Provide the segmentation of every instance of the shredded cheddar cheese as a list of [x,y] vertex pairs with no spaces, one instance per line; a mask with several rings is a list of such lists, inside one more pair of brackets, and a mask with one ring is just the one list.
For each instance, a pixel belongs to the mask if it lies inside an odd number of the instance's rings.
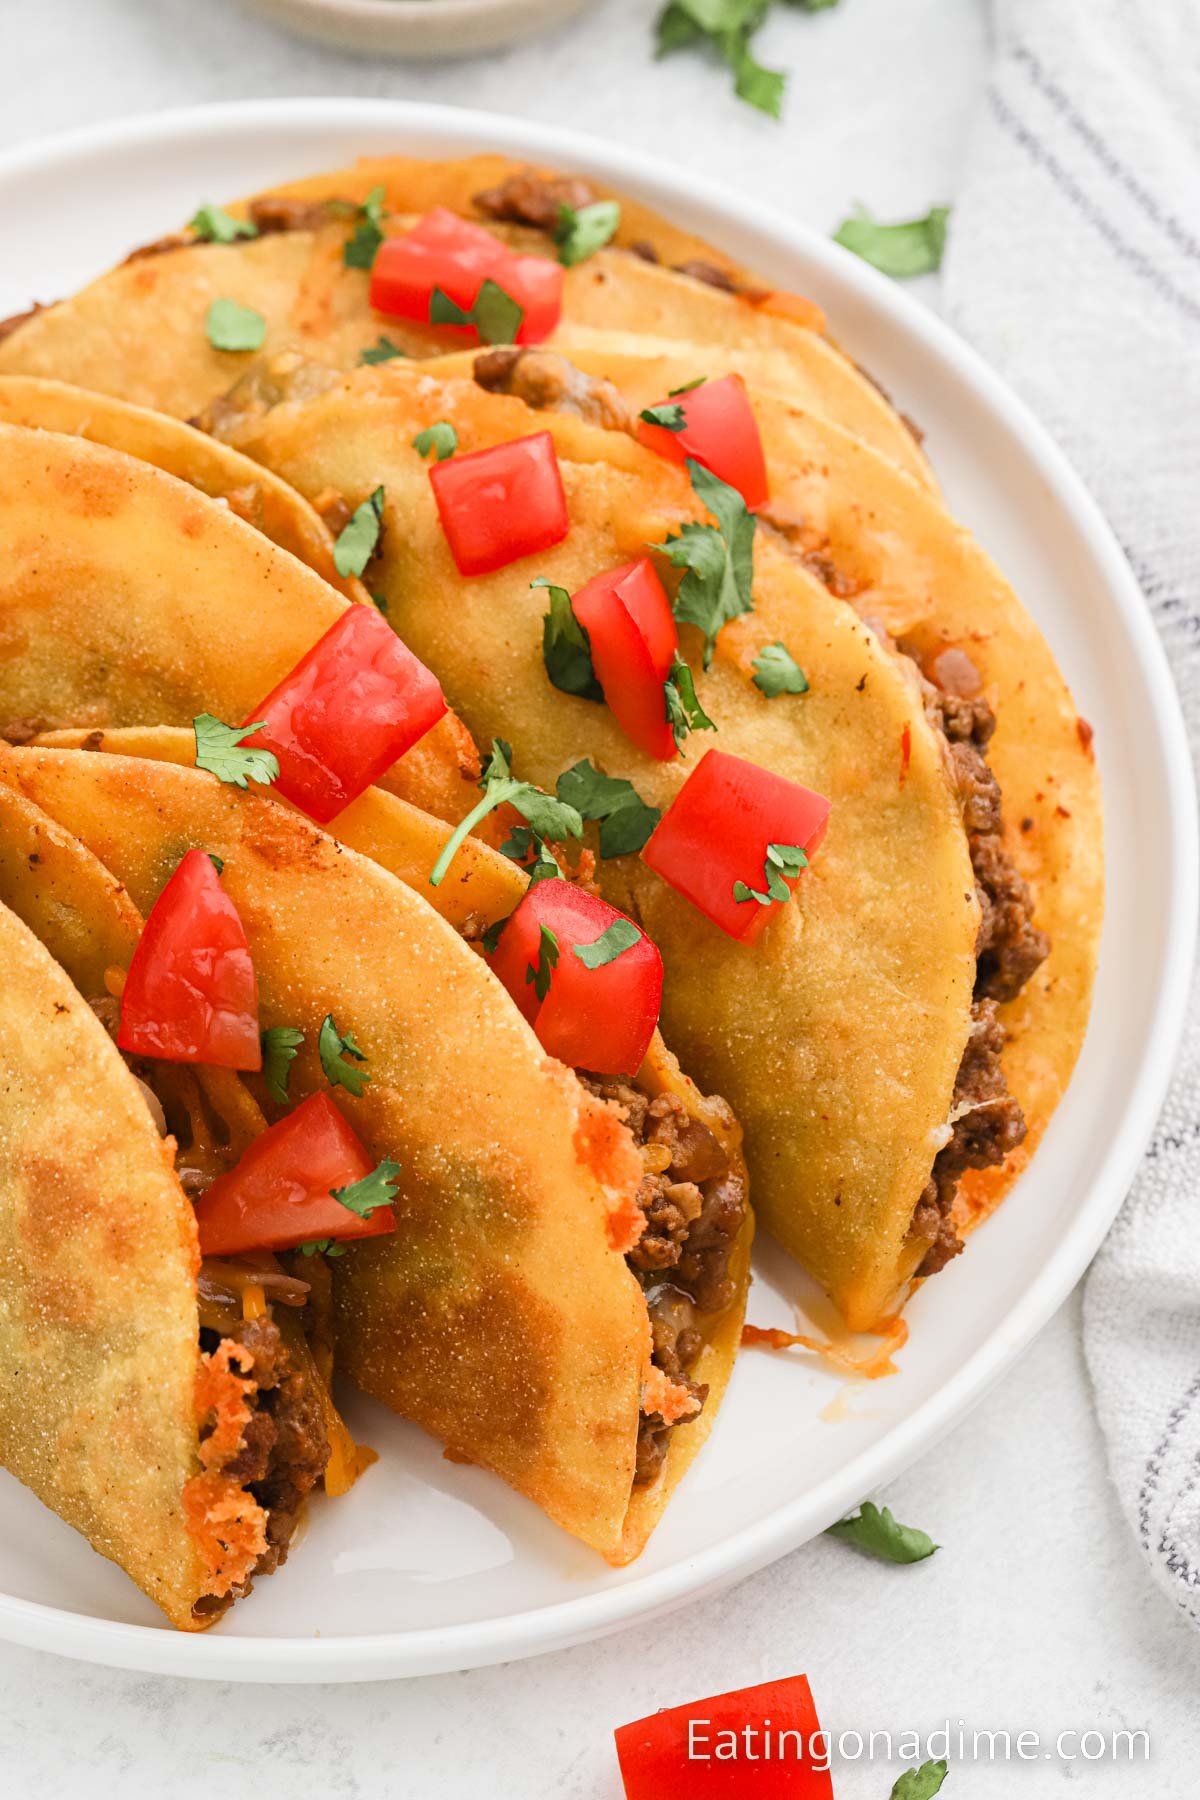
[[248,1283],[244,1288],[242,1294],[242,1303],[243,1317],[247,1320],[255,1320],[263,1316],[267,1310],[265,1291],[260,1283]]

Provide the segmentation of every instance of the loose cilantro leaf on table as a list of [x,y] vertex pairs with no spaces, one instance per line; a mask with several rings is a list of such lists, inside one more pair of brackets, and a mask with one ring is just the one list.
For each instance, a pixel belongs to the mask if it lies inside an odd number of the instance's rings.
[[577,209],[561,204],[553,237],[558,250],[558,260],[565,266],[573,266],[589,257],[610,241],[618,230],[620,219],[620,205],[616,200],[596,201]]
[[600,822],[599,851],[602,859],[635,853],[641,850],[660,821],[661,812],[643,801],[629,781],[604,775],[595,768],[588,759],[582,759],[559,776],[556,786],[557,797],[575,809],[581,817]]
[[195,742],[195,766],[212,773],[224,782],[246,789],[250,780],[266,786],[278,778],[280,771],[278,759],[270,750],[245,745],[245,740],[265,728],[264,720],[243,727],[229,727],[209,713],[203,713],[192,719]]
[[808,864],[807,855],[800,846],[790,845],[768,844],[764,867],[765,891],[754,889],[738,879],[733,885],[733,899],[738,902],[753,900],[764,906],[774,903],[785,904],[791,897],[792,891],[784,877],[795,878]]
[[677,652],[673,660],[670,672],[663,686],[667,719],[671,726],[677,748],[681,750],[689,733],[695,730],[717,730],[715,723],[704,711],[697,697],[692,669]]
[[595,677],[588,634],[575,616],[568,591],[539,576],[529,585],[546,588],[550,607],[543,620],[543,657],[548,677],[553,685],[561,691],[585,699],[603,701],[603,690]]
[[848,1542],[878,1559],[898,1564],[910,1564],[924,1560],[933,1555],[938,1547],[927,1534],[918,1529],[898,1524],[888,1507],[881,1509],[871,1502],[863,1502],[858,1513],[831,1526],[827,1534]]
[[209,304],[205,319],[206,334],[211,347],[219,351],[247,352],[259,349],[265,341],[267,329],[266,321],[262,314],[227,297],[217,297]]
[[948,1773],[948,1763],[944,1760],[926,1762],[919,1767],[908,1770],[899,1777],[893,1787],[889,1800],[932,1800],[940,1791]]
[[622,954],[638,942],[643,934],[629,919],[621,918],[613,921],[592,944],[578,944],[573,947],[575,956],[591,971],[613,962]]
[[784,693],[799,694],[808,691],[809,683],[804,673],[781,641],[765,645],[754,662],[753,684],[770,700]]
[[200,207],[189,222],[189,228],[203,241],[229,245],[239,237],[252,238],[259,236],[258,228],[251,220],[235,218],[221,207],[207,204]]
[[[331,1014],[326,1016],[321,1025],[318,1040],[318,1051],[322,1068],[331,1085],[344,1087],[353,1097],[361,1097],[364,1088],[371,1078],[365,1069],[353,1067],[353,1063],[366,1064],[366,1054],[355,1042],[352,1034],[341,1034]],[[345,1061],[348,1056],[353,1062]]]
[[756,518],[746,507],[742,495],[690,457],[687,466],[696,495],[717,521],[716,525],[689,522],[663,543],[649,546],[666,553],[674,566],[687,569],[673,604],[677,621],[697,625],[705,635],[704,667],[709,667],[717,634],[726,622],[752,609],[753,549]]
[[888,276],[905,279],[936,271],[940,267],[944,250],[950,207],[933,207],[923,218],[889,224],[878,223],[862,206],[834,232],[834,240]]
[[343,248],[343,259],[345,266],[369,271],[372,267],[384,236],[382,225],[384,213],[385,190],[383,186],[374,187],[355,211],[355,229]]
[[490,344],[509,344],[514,342],[524,317],[524,308],[491,277],[484,280],[470,309],[463,309],[440,288],[435,287],[430,300],[429,319],[431,323],[474,327],[481,341]]
[[518,780],[511,773],[512,748],[503,740],[495,739],[480,781],[483,797],[458,825],[444,846],[429,877],[430,885],[440,886],[461,843],[477,824],[500,805],[509,803],[518,811],[539,839],[554,841],[582,837],[583,821],[575,807],[547,794],[532,784]]
[[385,335],[381,334],[375,345],[364,349],[359,356],[360,363],[367,365],[377,365],[396,358],[404,358],[409,354]]
[[412,440],[412,445],[422,457],[427,459],[431,451],[436,452],[436,460],[440,462],[452,456],[458,448],[457,433],[453,425],[446,421],[440,420],[419,432]]
[[549,927],[543,924],[539,928],[538,962],[527,966],[525,979],[527,984],[532,984],[538,1001],[544,1001],[549,993],[552,971],[558,965],[560,950],[557,934]]
[[293,1062],[305,1040],[304,1032],[295,1027],[277,1026],[265,1029],[261,1035],[263,1078],[271,1096],[279,1105],[287,1105],[289,1100],[288,1087]]
[[369,1174],[348,1187],[331,1189],[331,1197],[361,1218],[368,1218],[378,1207],[390,1204],[395,1197],[395,1188],[400,1172],[399,1164],[385,1159]]
[[[775,119],[780,116],[787,79],[786,73],[765,68],[755,57],[750,42],[769,14],[774,0],[670,0],[658,15],[656,26],[656,55],[661,57],[681,49],[705,45],[731,69],[737,96]],[[793,8],[808,12],[827,10],[839,0],[786,0]]]
[[386,489],[381,485],[357,507],[351,518],[337,537],[334,548],[334,561],[337,572],[344,577],[361,577],[378,545]]

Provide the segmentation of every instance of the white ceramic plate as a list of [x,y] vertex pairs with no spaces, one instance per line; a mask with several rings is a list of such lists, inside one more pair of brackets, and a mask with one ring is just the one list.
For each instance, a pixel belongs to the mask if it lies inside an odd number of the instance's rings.
[[[1045,434],[995,376],[941,324],[872,270],[808,231],[643,158],[531,124],[443,109],[340,100],[236,105],[168,114],[66,137],[0,161],[0,314],[71,289],[131,247],[177,226],[197,205],[389,149],[449,156],[492,147],[598,175],[654,204],[759,269],[825,304],[840,339],[922,423],[951,505],[996,555],[1051,641],[1095,736],[1105,788],[1109,887],[1101,970],[1090,1033],[1075,1079],[1029,1172],[961,1258],[916,1296],[899,1376],[855,1388],[817,1366],[756,1351],[743,1356],[714,1434],[643,1558],[614,1573],[484,1472],[449,1464],[419,1432],[364,1404],[350,1407],[354,1425],[383,1458],[347,1499],[318,1505],[296,1556],[208,1637],[173,1634],[127,1581],[7,1476],[0,1477],[0,1635],[115,1666],[201,1677],[300,1681],[368,1679],[457,1669],[549,1650],[655,1616],[763,1566],[817,1533],[935,1442],[994,1381],[1069,1293],[1113,1218],[1155,1120],[1181,1029],[1197,904],[1195,807],[1184,732],[1166,665],[1133,578],[1093,503]],[[804,1286],[795,1270],[767,1247],[758,1259],[749,1314],[756,1323],[787,1323]]]

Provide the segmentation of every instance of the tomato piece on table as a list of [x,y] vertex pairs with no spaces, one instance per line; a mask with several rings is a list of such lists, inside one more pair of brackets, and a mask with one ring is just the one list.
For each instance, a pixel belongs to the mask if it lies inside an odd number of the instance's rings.
[[[716,925],[735,939],[751,943],[799,875],[788,871],[792,858],[778,856],[782,848],[799,850],[811,858],[824,836],[831,803],[813,791],[729,753],[710,749],[692,771],[642,851],[642,860]],[[743,887],[767,896],[766,904],[752,897],[737,897]]]
[[[386,238],[379,248],[371,273],[369,302],[377,312],[429,323],[431,298],[438,288],[463,311],[471,311],[485,280],[492,280],[520,305],[524,315],[514,341],[521,343],[540,343],[556,328],[561,312],[563,268],[548,258],[514,254],[504,242],[480,225],[439,207],[426,214],[407,235]],[[446,327],[476,336],[473,327]]]
[[311,1096],[253,1141],[232,1170],[217,1179],[195,1205],[202,1255],[227,1256],[253,1249],[284,1250],[310,1241],[359,1239],[384,1235],[395,1230],[395,1214],[390,1205],[377,1206],[364,1218],[333,1197],[333,1188],[348,1188],[370,1176],[375,1166],[357,1135],[326,1092],[318,1092]]
[[245,724],[264,722],[264,729],[253,738],[254,747],[272,750],[281,764],[275,790],[319,822],[327,822],[372,784],[440,719],[448,708],[438,682],[373,607],[355,603],[337,621],[251,714]]
[[[532,885],[504,926],[489,963],[531,1025],[546,1051],[570,1066],[600,1073],[635,1074],[643,1061],[659,1017],[663,976],[662,958],[653,942],[614,907],[564,880],[549,878]],[[581,948],[596,965],[592,967],[576,953]],[[544,933],[554,934],[548,947]]]
[[690,457],[740,493],[751,511],[761,506],[769,496],[765,459],[759,430],[742,377],[736,374],[705,382],[691,390],[665,398],[658,406],[679,409],[685,422],[679,431],[638,420],[638,436],[644,444],[669,460],[682,464]]
[[769,1682],[660,1711],[617,1729],[614,1736],[627,1800],[798,1800],[833,1800],[828,1736],[822,1730],[807,1678],[801,1675]]
[[570,527],[566,499],[553,439],[549,432],[541,432],[434,464],[428,471],[442,525],[459,573],[470,576],[490,573],[515,561],[548,548],[565,538]]
[[650,559],[644,558],[595,577],[572,597],[572,610],[589,637],[593,668],[607,704],[626,735],[638,747],[658,760],[671,760],[679,753],[668,717],[663,689],[677,648],[677,630],[668,597]]
[[207,1064],[251,1072],[261,1067],[257,983],[245,931],[210,856],[196,848],[185,855],[159,895],[147,919],[133,957],[122,993],[118,1045],[124,1051],[163,1060]]

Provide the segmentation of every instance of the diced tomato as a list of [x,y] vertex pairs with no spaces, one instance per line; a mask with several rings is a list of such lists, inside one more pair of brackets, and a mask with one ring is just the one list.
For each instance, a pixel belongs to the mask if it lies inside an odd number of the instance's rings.
[[261,1068],[257,983],[246,935],[236,908],[224,889],[214,863],[203,850],[188,851],[151,909],[132,960],[122,995],[118,1046],[131,1053],[169,1061],[201,1063],[247,1071]]
[[552,435],[543,432],[435,463],[428,471],[440,518],[453,558],[462,575],[486,574],[561,542],[570,528],[566,500]]
[[541,342],[554,330],[560,317],[564,270],[548,258],[514,254],[501,240],[481,226],[440,207],[426,214],[406,236],[387,238],[380,246],[371,273],[370,304],[385,315],[429,322],[432,293],[438,288],[465,311],[472,309],[484,280],[491,278],[522,307],[524,315],[515,341],[526,344]]
[[627,1800],[800,1800],[833,1800],[828,1735],[822,1731],[807,1679],[797,1675],[663,1710],[616,1730],[614,1735]]
[[691,457],[739,492],[751,511],[765,503],[769,494],[764,454],[758,427],[742,377],[735,374],[705,382],[691,390],[663,400],[659,405],[681,407],[685,422],[682,430],[674,431],[639,420],[638,435],[642,442],[662,456],[681,464]]
[[632,742],[658,760],[671,760],[678,750],[668,721],[663,689],[677,646],[677,633],[670,602],[650,559],[643,558],[594,578],[575,594],[571,604],[576,617],[588,633],[594,670],[609,708]]
[[332,1189],[350,1187],[370,1174],[375,1166],[360,1140],[326,1092],[312,1095],[251,1143],[234,1168],[214,1182],[195,1206],[202,1255],[227,1256],[253,1249],[283,1250],[320,1239],[360,1239],[394,1232],[396,1216],[389,1205],[374,1208],[365,1219],[333,1197]]
[[281,764],[276,790],[319,822],[327,822],[372,784],[440,719],[447,709],[440,685],[372,606],[353,604],[250,715],[247,724],[265,720],[265,729],[251,740],[254,747],[272,749]]
[[[663,976],[662,959],[656,946],[643,932],[633,945],[597,968],[588,968],[575,953],[575,947],[592,945],[623,915],[609,904],[566,881],[550,877],[531,887],[505,925],[490,964],[530,1023],[547,1052],[567,1064],[600,1073],[636,1074],[642,1063],[659,1017]],[[540,1000],[529,972],[538,970],[544,926],[554,933],[558,948],[557,963],[549,969],[549,990]]]
[[731,937],[751,943],[775,908],[752,899],[734,899],[735,883],[765,893],[768,846],[798,846],[811,858],[824,836],[831,804],[819,794],[729,753],[710,749],[692,771],[641,853],[645,863]]

